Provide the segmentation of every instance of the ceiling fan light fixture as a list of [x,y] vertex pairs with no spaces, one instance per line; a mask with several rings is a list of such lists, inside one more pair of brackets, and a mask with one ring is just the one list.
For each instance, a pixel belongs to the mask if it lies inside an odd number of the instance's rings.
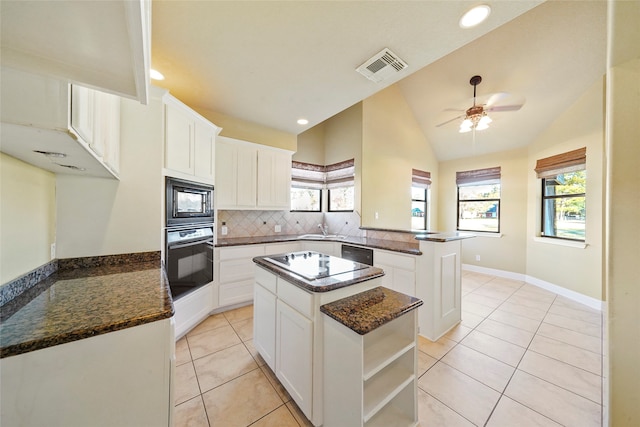
[[491,13],[491,9],[490,6],[482,4],[474,7],[469,10],[460,18],[459,25],[461,28],[465,29],[474,27],[485,21]]

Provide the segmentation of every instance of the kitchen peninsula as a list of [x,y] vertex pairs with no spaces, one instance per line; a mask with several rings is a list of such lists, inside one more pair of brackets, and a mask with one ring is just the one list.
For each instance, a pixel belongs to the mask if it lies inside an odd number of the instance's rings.
[[292,253],[255,257],[254,338],[255,347],[309,420],[317,427],[323,424],[324,339],[323,324],[320,306],[380,286],[380,279],[384,273],[379,268],[311,251],[299,251]]

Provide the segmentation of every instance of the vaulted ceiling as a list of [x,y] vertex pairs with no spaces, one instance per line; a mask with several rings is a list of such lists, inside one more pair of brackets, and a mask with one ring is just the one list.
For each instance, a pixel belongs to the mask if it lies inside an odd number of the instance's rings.
[[[154,0],[152,6],[152,65],[167,77],[159,84],[190,106],[214,111],[296,135],[392,84],[398,85],[418,124],[441,161],[526,146],[589,87],[604,75],[606,44],[606,1],[486,1],[493,8],[489,19],[478,27],[463,30],[458,24],[459,17],[474,3],[466,1],[174,1]],[[489,129],[473,134],[458,134],[459,120],[440,127],[435,126],[453,118],[472,105],[473,88],[468,81],[476,73],[484,77],[477,89],[479,100],[486,100],[491,93],[506,92],[503,103],[524,98],[524,106],[518,111],[492,113],[493,122]],[[409,65],[406,69],[379,83],[367,79],[354,70],[383,48],[389,48]],[[310,121],[304,127],[295,122],[302,116]]]

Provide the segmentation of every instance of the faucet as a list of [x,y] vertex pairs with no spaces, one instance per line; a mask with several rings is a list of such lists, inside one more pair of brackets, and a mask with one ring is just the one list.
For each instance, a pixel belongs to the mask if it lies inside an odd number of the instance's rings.
[[324,236],[326,236],[328,233],[328,227],[325,223],[324,227],[322,224],[318,224],[318,229],[319,227],[321,231]]

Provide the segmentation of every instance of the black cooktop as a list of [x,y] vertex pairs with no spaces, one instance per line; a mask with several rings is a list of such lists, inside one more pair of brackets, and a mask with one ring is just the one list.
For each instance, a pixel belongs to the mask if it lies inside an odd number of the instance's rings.
[[368,268],[369,265],[363,264],[340,258],[310,251],[296,252],[265,257],[264,259],[286,270],[310,280],[314,280],[336,275]]

